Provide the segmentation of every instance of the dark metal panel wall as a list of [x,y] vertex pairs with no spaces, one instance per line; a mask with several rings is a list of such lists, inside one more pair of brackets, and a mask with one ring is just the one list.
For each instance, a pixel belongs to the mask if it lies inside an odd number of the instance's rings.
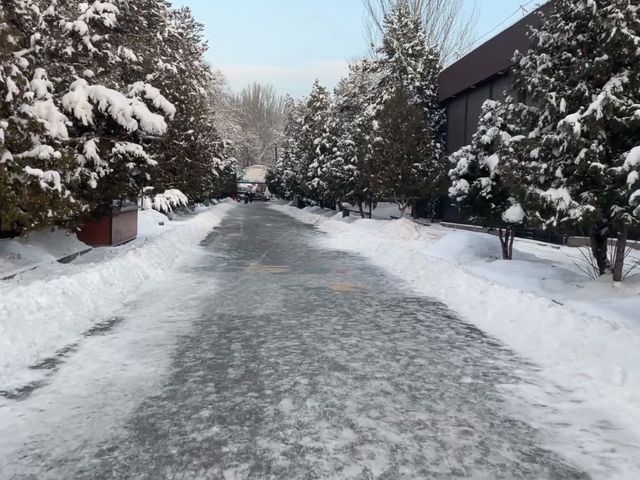
[[513,76],[509,73],[497,77],[493,80],[492,85],[491,99],[503,101],[511,88],[513,84]]
[[465,135],[465,144],[470,144],[477,129],[478,124],[483,105],[485,101],[491,98],[491,84],[487,84],[483,86],[470,91],[468,95],[467,103],[467,107]]
[[529,15],[480,46],[476,49],[442,71],[440,78],[440,86],[439,99],[444,101],[474,86],[483,82],[501,72],[508,71],[513,64],[513,58],[516,50],[525,53],[531,48],[532,42],[528,35],[531,27],[535,27],[541,24],[539,13],[549,13],[552,9],[553,0],[543,5],[538,11]]
[[458,98],[453,99],[447,106],[447,153],[452,153],[458,149],[465,145],[466,104],[466,97],[463,96]]

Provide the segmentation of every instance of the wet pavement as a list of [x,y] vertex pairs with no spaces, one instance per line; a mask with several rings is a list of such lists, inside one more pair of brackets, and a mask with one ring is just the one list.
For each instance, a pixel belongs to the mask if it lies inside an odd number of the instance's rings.
[[502,345],[456,317],[442,304],[406,292],[398,282],[357,256],[319,249],[314,241],[321,233],[263,205],[238,206],[204,243],[201,259],[160,286],[152,312],[143,298],[97,340],[89,339],[54,376],[54,380],[17,404],[0,407],[17,414],[8,427],[0,427],[0,437],[12,429],[17,439],[0,441],[10,454],[0,456],[0,478],[31,479],[433,479],[463,478],[486,479],[589,478],[569,462],[542,447],[542,434],[508,413],[512,407],[502,395],[503,386],[520,383],[530,367]]

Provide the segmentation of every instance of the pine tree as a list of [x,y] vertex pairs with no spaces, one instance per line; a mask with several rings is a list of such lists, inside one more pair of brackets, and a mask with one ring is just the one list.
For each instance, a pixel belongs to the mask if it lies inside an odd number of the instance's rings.
[[330,117],[331,99],[329,92],[316,80],[306,102],[302,119],[302,125],[299,144],[301,168],[304,173],[303,180],[303,188],[307,196],[318,201],[331,200],[331,193],[324,178],[324,174],[328,158],[331,153],[332,147],[327,141],[329,137],[325,136]]
[[338,107],[332,97],[326,117],[326,122],[320,136],[316,141],[317,147],[317,157],[316,161],[318,165],[316,172],[319,184],[323,186],[324,192],[321,197],[332,205],[337,201],[345,200],[348,193],[348,187],[347,182],[349,173],[346,169],[346,162],[339,148],[339,143],[342,127],[341,120],[338,114]]
[[640,146],[638,146],[629,151],[627,154],[623,155],[623,164],[618,170],[619,175],[626,176],[626,193],[623,186],[623,198],[628,195],[628,206],[632,209],[629,214],[636,219],[640,218]]
[[60,143],[67,138],[66,118],[51,101],[51,85],[46,72],[37,61],[37,55],[42,47],[38,33],[38,24],[42,15],[36,4],[29,0],[4,1],[0,8],[0,128],[0,230],[26,234],[43,227],[66,223],[73,212],[75,205],[66,186],[65,170],[69,159]]
[[163,209],[185,204],[188,196],[191,202],[204,201],[235,188],[235,162],[223,158],[225,147],[215,128],[216,115],[210,93],[214,75],[204,60],[206,45],[202,38],[202,26],[194,21],[188,9],[173,10],[166,0],[97,0],[86,2],[79,0],[5,0],[0,9],[0,34],[4,43],[0,47],[0,84],[4,93],[0,131],[1,228],[25,231],[47,225],[74,227],[87,218],[109,213],[124,202],[134,200],[144,194]]
[[[413,16],[406,0],[400,0],[385,19],[382,45],[376,50],[377,58],[370,63],[371,73],[377,80],[375,109],[378,125],[384,125],[384,129],[377,132],[376,149],[384,155],[394,152],[394,148],[405,148],[405,154],[381,159],[381,163],[395,161],[396,165],[385,165],[379,171],[384,174],[380,178],[382,191],[391,193],[398,202],[401,209],[406,209],[407,203],[419,196],[437,197],[440,179],[444,172],[443,152],[444,115],[438,101],[439,56],[435,50],[426,44],[426,37],[419,18]],[[402,138],[402,141],[414,140],[410,155],[414,164],[409,171],[404,164],[408,161],[406,145],[393,144],[398,141],[406,120],[400,113],[404,105],[399,104],[400,99],[405,101],[404,107],[409,111],[419,110],[422,138]],[[417,117],[412,119],[415,128]],[[398,112],[389,117],[392,112]]]
[[522,224],[526,216],[525,211],[514,194],[514,182],[513,173],[516,165],[514,153],[510,148],[511,141],[519,139],[524,132],[517,129],[526,124],[522,110],[517,110],[517,122],[510,121],[512,114],[507,106],[499,102],[489,100],[484,103],[479,120],[478,129],[474,135],[471,144],[462,148],[450,156],[454,168],[448,173],[452,183],[449,194],[470,217],[474,221],[484,226],[498,228],[504,259],[508,260],[512,259],[515,226]]
[[382,193],[386,196],[392,196],[403,216],[411,201],[435,191],[441,174],[440,164],[423,161],[431,154],[430,148],[432,144],[431,132],[419,106],[411,103],[408,92],[399,87],[392,98],[388,99],[381,113],[377,132],[380,140],[374,143],[374,154],[382,160],[375,175],[382,187]]
[[535,46],[528,54],[519,58],[516,68],[514,98],[525,99],[529,111],[536,113],[537,120],[528,138],[512,144],[522,162],[518,176],[524,180],[522,194],[530,220],[538,220],[543,227],[560,228],[567,226],[589,228],[593,231],[593,247],[602,274],[607,268],[606,256],[607,238],[609,232],[617,236],[619,247],[614,269],[614,280],[621,280],[627,229],[639,221],[633,200],[634,183],[629,184],[629,152],[640,143],[640,65],[637,60],[640,41],[640,23],[639,6],[627,0],[558,0],[541,28],[533,34]]
[[[155,63],[144,77],[166,93],[166,97],[177,111],[165,135],[150,147],[159,163],[158,168],[152,173],[149,185],[159,194],[166,190],[179,190],[193,203],[203,202],[215,197],[223,152],[223,143],[217,132],[210,87],[213,81],[213,72],[203,59],[207,46],[202,37],[203,26],[194,20],[190,10],[185,8],[167,13],[161,32],[162,42],[156,42],[157,52],[152,52]],[[160,22],[156,17],[155,23],[157,29]]]
[[97,216],[110,212],[124,201],[136,199],[149,180],[151,171],[158,163],[146,146],[167,131],[165,116],[169,120],[175,113],[175,107],[143,77],[125,74],[137,70],[129,67],[142,61],[143,57],[132,49],[133,45],[144,47],[145,41],[131,42],[129,25],[144,25],[139,16],[141,10],[130,7],[136,4],[120,0],[95,1],[88,3],[72,0],[67,2],[54,2],[42,17],[41,34],[45,41],[39,56],[40,61],[49,65],[49,78],[55,78],[52,87],[54,103],[64,111],[70,121],[67,148],[72,152],[75,165],[69,176],[73,182],[70,187],[75,197],[88,206],[86,216]]
[[274,165],[269,169],[267,178],[269,190],[274,194],[285,199],[304,196],[302,165],[300,161],[301,152],[299,142],[302,130],[304,105],[290,97],[286,97],[284,109],[285,113],[284,132],[284,139],[279,150],[279,155]]
[[374,187],[375,158],[373,150],[373,137],[376,123],[374,106],[376,100],[373,94],[373,87],[374,83],[367,60],[351,64],[348,76],[341,81],[336,89],[336,96],[333,120],[337,125],[337,142],[333,169],[339,172],[339,193],[338,197],[358,206],[361,216],[365,217],[364,204],[370,207],[380,194]]

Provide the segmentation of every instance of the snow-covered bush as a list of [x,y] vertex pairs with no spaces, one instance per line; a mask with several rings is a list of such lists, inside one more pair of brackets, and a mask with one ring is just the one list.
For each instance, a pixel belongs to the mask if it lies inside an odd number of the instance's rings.
[[462,148],[450,156],[450,160],[454,167],[448,172],[452,183],[449,192],[450,197],[457,202],[458,206],[474,220],[484,226],[498,228],[503,251],[503,258],[510,260],[512,256],[515,228],[523,224],[526,218],[526,213],[516,196],[516,190],[513,172],[515,165],[513,152],[510,148],[511,142],[519,140],[508,119],[509,112],[502,103],[489,100],[484,103],[478,123],[478,129],[473,137],[471,145]]
[[156,210],[162,213],[168,213],[174,211],[175,209],[187,206],[189,202],[187,197],[180,191],[175,189],[171,189],[165,191],[162,193],[151,196],[146,195],[143,197],[142,206],[144,210]]

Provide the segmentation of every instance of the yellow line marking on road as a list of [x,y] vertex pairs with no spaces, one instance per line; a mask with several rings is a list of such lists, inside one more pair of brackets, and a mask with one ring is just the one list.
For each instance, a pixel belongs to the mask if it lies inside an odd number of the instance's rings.
[[245,269],[246,272],[253,273],[262,273],[281,274],[290,272],[290,267],[286,266],[276,265],[263,265],[255,263],[250,263]]
[[359,285],[347,283],[335,283],[328,286],[330,289],[336,292],[343,293],[349,293],[358,291],[363,288]]

